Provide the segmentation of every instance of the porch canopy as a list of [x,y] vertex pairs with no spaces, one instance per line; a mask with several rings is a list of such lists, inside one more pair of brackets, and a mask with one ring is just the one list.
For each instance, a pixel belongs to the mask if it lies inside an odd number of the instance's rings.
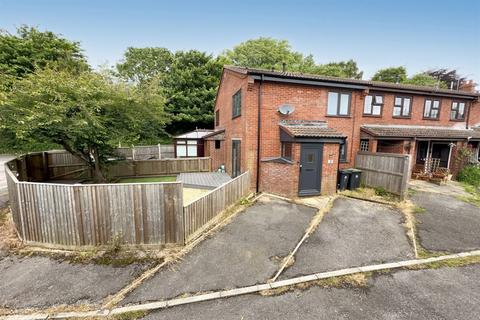
[[438,126],[424,126],[402,125],[366,125],[361,126],[362,134],[365,138],[365,134],[375,139],[389,139],[393,140],[398,139],[414,139],[460,141],[462,140],[479,141],[480,139],[480,130]]
[[343,144],[346,137],[344,134],[339,132],[332,128],[328,127],[326,121],[304,120],[285,120],[280,122],[280,140],[283,142],[326,142]]

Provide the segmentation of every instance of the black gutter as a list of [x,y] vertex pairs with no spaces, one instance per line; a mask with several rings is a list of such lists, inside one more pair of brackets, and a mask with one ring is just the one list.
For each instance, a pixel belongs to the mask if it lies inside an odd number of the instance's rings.
[[260,192],[259,191],[260,171],[260,153],[261,131],[261,113],[262,99],[263,91],[262,93],[264,79],[264,75],[262,74],[260,79],[258,97],[258,112],[257,133],[257,159],[256,174],[256,193]]
[[254,75],[251,77],[256,80],[260,80],[263,76],[263,80],[267,81],[276,82],[288,83],[308,85],[328,87],[337,87],[353,89],[359,89],[363,90],[368,88],[368,86],[362,85],[355,85],[334,83],[321,81],[296,79],[276,77],[266,76],[262,74],[260,76]]

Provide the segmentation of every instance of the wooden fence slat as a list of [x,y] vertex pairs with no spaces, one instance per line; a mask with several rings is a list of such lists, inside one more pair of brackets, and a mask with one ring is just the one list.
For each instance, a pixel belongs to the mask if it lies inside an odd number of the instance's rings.
[[249,191],[250,180],[250,176],[249,172],[246,172],[241,175],[233,179],[211,191],[202,197],[190,203],[183,207],[184,231],[185,242],[192,241],[203,230],[227,208],[232,205],[242,197],[246,195]]
[[408,186],[409,175],[410,155],[405,155],[381,153],[359,152],[356,156],[356,160],[355,164],[358,169],[362,170],[362,183],[368,186],[375,187],[382,187],[387,191],[398,195],[403,199],[406,194]]

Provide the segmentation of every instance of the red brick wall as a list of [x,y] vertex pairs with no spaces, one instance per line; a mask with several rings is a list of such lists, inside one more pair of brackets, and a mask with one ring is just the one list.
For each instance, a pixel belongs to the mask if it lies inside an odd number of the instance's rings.
[[379,140],[381,141],[377,141],[377,152],[384,153],[392,153],[401,154],[405,153],[404,145],[404,141],[402,140],[395,141],[389,140]]
[[225,141],[221,141],[221,148],[216,150],[215,145],[215,141],[213,140],[206,140],[205,143],[205,155],[206,157],[210,157],[212,160],[211,167],[212,171],[217,171],[218,169],[222,164],[225,165],[225,149],[226,151],[225,145]]
[[[295,164],[287,164],[271,162],[261,162],[260,183],[260,190],[266,192],[289,197],[298,197],[299,175],[299,165],[301,149],[301,144],[293,144],[292,155],[292,160]],[[336,190],[338,165],[339,149],[339,144],[324,144],[321,179],[321,195],[335,194]]]
[[469,127],[478,126],[480,127],[480,102],[475,102],[477,103],[472,103],[472,105],[470,108]]
[[[341,168],[354,167],[354,158],[359,149],[360,139],[360,126],[366,124],[420,125],[466,127],[466,122],[450,121],[451,99],[441,98],[440,120],[428,120],[423,118],[424,101],[425,97],[420,95],[413,95],[411,119],[393,118],[393,104],[395,95],[391,93],[384,93],[384,103],[382,117],[369,117],[363,115],[364,92],[360,90],[352,91],[351,116],[347,117],[335,117],[327,116],[327,98],[329,89],[315,86],[265,82],[263,86],[261,146],[260,159],[280,156],[281,149],[279,123],[282,119],[315,120],[326,120],[329,126],[346,135],[348,140],[347,162],[339,164]],[[259,83],[248,77],[225,69],[217,97],[215,110],[220,110],[220,124],[214,129],[225,129],[225,140],[222,146],[224,160],[227,172],[231,174],[231,138],[241,139],[241,168],[242,172],[249,170],[252,176],[252,188],[255,187],[256,175],[257,128],[258,97]],[[232,95],[242,88],[242,115],[232,120]],[[288,104],[295,106],[295,113],[285,116],[278,113],[278,106]],[[480,104],[472,108],[470,116],[470,123],[480,123]],[[298,162],[293,165],[298,170]],[[290,178],[298,179],[298,175]],[[271,169],[266,168],[262,173]]]
[[321,194],[323,195],[334,194],[336,191],[337,180],[339,152],[340,144],[324,144],[323,153],[322,173],[321,188]]

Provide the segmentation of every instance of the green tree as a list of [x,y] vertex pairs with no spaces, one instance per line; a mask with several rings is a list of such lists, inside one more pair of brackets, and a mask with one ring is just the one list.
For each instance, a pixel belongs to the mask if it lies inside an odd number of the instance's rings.
[[[17,29],[16,34],[11,34],[6,31],[0,31],[0,101],[5,100],[8,93],[16,81],[30,74],[36,70],[40,70],[49,66],[76,71],[88,70],[89,67],[78,42],[71,41],[49,31],[42,32],[35,28],[23,25]],[[18,152],[39,150],[43,148],[57,147],[51,144],[42,142],[35,139],[17,139],[15,133],[5,129],[0,129],[0,152]]]
[[194,50],[188,51],[180,51],[175,53],[174,58],[169,70],[161,81],[161,86],[167,100],[165,109],[171,116],[172,122],[168,128],[170,133],[175,133],[184,132],[199,127],[211,127],[213,123],[213,115],[214,103],[217,89],[222,70],[222,63],[220,59],[214,58],[206,53]]
[[156,77],[160,77],[167,73],[173,62],[174,55],[167,49],[158,47],[137,48],[129,47],[124,54],[124,57],[122,61],[116,65],[117,74],[120,77],[138,84],[142,84]]
[[358,79],[362,79],[363,72],[359,70],[356,62],[352,60],[347,60],[349,61],[333,62],[317,66],[312,68],[313,73],[321,75],[347,78]]
[[87,162],[93,171],[95,181],[100,182],[105,180],[105,170],[108,158],[113,155],[113,151],[120,141],[124,143],[133,143],[147,136],[161,132],[166,122],[163,111],[163,98],[148,88],[142,90],[122,83],[113,83],[100,74],[90,72],[74,73],[69,71],[47,68],[36,72],[15,83],[13,88],[5,100],[0,106],[0,126],[14,133],[17,138],[24,139],[34,138],[38,140],[52,143],[63,146],[66,150]]
[[402,82],[405,84],[410,84],[414,85],[423,86],[434,87],[447,88],[447,84],[437,79],[426,73],[418,73],[409,78]]
[[400,83],[404,82],[407,78],[407,72],[405,67],[401,66],[399,67],[391,67],[383,69],[378,70],[374,75],[372,78],[373,81],[379,81],[396,83]]
[[338,77],[361,79],[363,74],[358,68],[356,62],[352,60],[316,65],[312,55],[305,55],[299,52],[293,50],[290,44],[287,40],[280,40],[264,37],[248,40],[239,44],[232,49],[224,51],[224,55],[229,64],[245,67],[282,70],[284,63],[287,71],[317,74]]
[[42,69],[51,64],[56,64],[64,68],[76,70],[87,70],[89,67],[78,42],[71,41],[49,31],[42,32],[33,27],[23,25],[17,29],[16,34],[11,34],[6,31],[0,31],[0,74],[2,78],[6,77],[10,81],[17,78],[21,78],[38,69]]
[[[311,56],[304,57],[300,52],[293,51],[291,46],[287,40],[278,40],[267,37],[261,37],[256,39],[251,39],[241,43],[230,50],[226,50],[224,54],[230,62],[232,64],[238,66],[269,69],[274,68],[277,70],[282,70],[282,63],[286,64],[287,70],[292,71],[297,71],[302,68],[309,68],[308,64],[314,63]],[[306,61],[307,66],[303,66]]]

